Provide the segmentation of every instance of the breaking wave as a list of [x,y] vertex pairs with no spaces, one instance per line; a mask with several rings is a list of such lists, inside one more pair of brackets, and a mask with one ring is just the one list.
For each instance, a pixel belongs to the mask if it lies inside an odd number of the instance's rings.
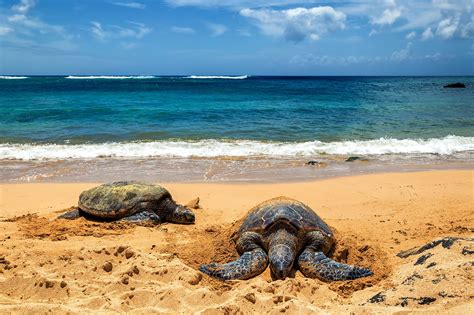
[[152,79],[156,77],[154,76],[148,76],[142,75],[140,76],[68,76],[64,78],[69,79],[113,79]]
[[15,79],[26,79],[30,77],[22,76],[2,76],[4,75],[0,76],[0,79],[17,80]]
[[243,79],[247,79],[248,77],[247,75],[237,76],[204,76],[196,75],[192,75],[184,78],[191,79],[232,79],[236,80]]
[[321,154],[340,155],[372,155],[395,154],[428,154],[451,155],[455,153],[474,150],[474,137],[447,136],[443,138],[424,139],[400,139],[383,138],[372,140],[365,140],[330,142],[313,141],[307,142],[266,142],[246,140],[225,141],[221,140],[179,141],[129,142],[115,142],[96,144],[0,144],[0,159],[18,159],[25,160],[48,159],[81,159],[107,157],[136,158],[155,157],[208,157],[235,156],[239,157],[252,156],[286,157],[297,156],[316,156]]

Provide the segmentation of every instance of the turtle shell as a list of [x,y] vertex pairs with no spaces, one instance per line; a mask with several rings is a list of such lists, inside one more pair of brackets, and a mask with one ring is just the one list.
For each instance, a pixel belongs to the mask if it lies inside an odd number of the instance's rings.
[[164,188],[158,185],[154,185],[131,181],[123,181],[104,184],[85,191],[80,195],[78,205],[81,210],[96,217],[112,219],[118,219],[132,214],[139,209],[141,202],[156,202],[165,197],[170,197],[169,192]]
[[300,232],[305,233],[317,230],[329,237],[333,237],[331,230],[328,226],[314,211],[306,205],[296,200],[285,197],[277,197],[263,202],[251,209],[247,215],[236,236],[239,237],[243,232],[250,231],[261,234],[265,234],[270,231],[275,224],[284,225],[290,225],[295,228]]

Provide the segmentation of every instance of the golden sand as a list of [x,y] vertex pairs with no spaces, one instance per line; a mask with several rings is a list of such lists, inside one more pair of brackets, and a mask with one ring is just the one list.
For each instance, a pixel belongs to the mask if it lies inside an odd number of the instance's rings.
[[[177,201],[184,204],[199,196],[201,208],[196,210],[197,222],[193,226],[166,224],[156,227],[136,227],[121,223],[97,223],[82,219],[74,221],[53,220],[63,209],[76,205],[79,193],[96,184],[1,184],[0,192],[0,312],[66,312],[82,314],[90,312],[175,313],[231,314],[255,312],[262,313],[299,313],[322,312],[337,313],[432,312],[474,313],[474,274],[473,270],[474,248],[474,172],[465,170],[364,175],[301,183],[259,184],[164,184]],[[230,237],[247,211],[260,202],[281,195],[296,199],[309,205],[336,231],[337,243],[333,256],[336,260],[371,267],[375,276],[353,281],[328,283],[306,278],[298,271],[285,280],[272,281],[269,271],[247,281],[220,282],[201,274],[196,268],[202,263],[229,261],[237,256]],[[425,250],[400,258],[396,254],[447,237],[454,237]]]

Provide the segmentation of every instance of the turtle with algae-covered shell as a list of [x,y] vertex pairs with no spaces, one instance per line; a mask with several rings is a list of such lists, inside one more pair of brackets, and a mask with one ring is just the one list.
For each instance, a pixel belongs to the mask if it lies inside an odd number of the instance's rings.
[[314,211],[304,204],[295,200],[284,197],[280,197],[263,202],[250,210],[240,228],[233,236],[240,258],[235,261],[225,264],[211,263],[200,267],[201,272],[222,280],[248,279],[261,273],[270,265],[272,275],[274,279],[283,279],[287,277],[295,264],[306,277],[317,278],[327,281],[350,280],[372,275],[369,269],[337,262],[326,256],[333,246],[335,241],[332,231],[328,226]]
[[123,220],[134,223],[147,223],[158,224],[164,222],[169,222],[181,224],[192,224],[195,220],[195,214],[189,209],[176,203],[166,189],[158,185],[154,185],[132,181],[123,181],[104,184],[82,192],[79,198],[78,207],[58,217],[64,219],[76,219],[82,216],[91,219],[102,221],[108,221]]

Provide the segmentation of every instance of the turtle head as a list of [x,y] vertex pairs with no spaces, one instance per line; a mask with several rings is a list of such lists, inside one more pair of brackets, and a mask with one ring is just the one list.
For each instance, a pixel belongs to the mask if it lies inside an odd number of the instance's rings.
[[296,236],[285,229],[279,229],[271,235],[269,250],[270,270],[271,268],[272,277],[275,279],[283,279],[287,277],[290,273],[293,267],[294,262],[296,255],[297,248],[297,243]]
[[195,221],[195,214],[188,208],[184,206],[178,204],[170,197],[168,198],[163,198],[158,208],[163,210],[158,213],[160,217],[163,217],[165,221],[173,223],[182,224],[193,224]]
[[177,205],[168,215],[167,221],[174,223],[181,224],[193,224],[195,221],[195,215],[190,209],[186,207],[181,205]]

